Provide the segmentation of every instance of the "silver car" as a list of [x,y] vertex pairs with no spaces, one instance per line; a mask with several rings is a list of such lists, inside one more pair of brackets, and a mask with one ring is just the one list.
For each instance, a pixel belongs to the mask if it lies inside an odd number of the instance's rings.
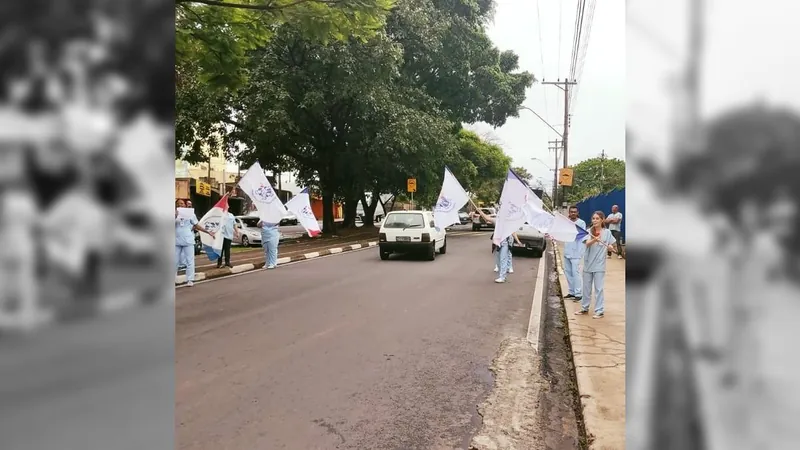
[[260,218],[257,216],[235,216],[235,230],[233,243],[238,244],[244,247],[248,247],[251,245],[261,245],[261,229],[258,225]]
[[543,234],[528,224],[524,224],[517,232],[517,236],[522,243],[522,247],[515,241],[513,244],[513,248],[532,252],[535,257],[541,257],[546,249],[546,240]]

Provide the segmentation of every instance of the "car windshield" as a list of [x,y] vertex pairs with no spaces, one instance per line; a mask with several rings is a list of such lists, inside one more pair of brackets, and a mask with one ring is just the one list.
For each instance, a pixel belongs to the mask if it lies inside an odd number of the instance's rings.
[[424,219],[422,214],[410,213],[404,213],[400,214],[390,214],[387,218],[384,224],[384,228],[420,228],[424,227]]
[[244,225],[246,227],[250,227],[257,228],[258,226],[258,222],[261,220],[257,217],[249,217],[247,218],[242,218],[241,221]]

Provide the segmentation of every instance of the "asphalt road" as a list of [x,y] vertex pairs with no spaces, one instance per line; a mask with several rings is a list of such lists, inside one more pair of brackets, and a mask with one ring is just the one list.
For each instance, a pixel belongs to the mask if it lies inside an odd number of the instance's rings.
[[117,312],[112,316],[44,329],[29,338],[0,336],[0,448],[12,450],[114,450],[174,449],[174,305],[169,301],[149,307]]
[[[298,255],[332,247],[342,247],[363,242],[365,238],[361,236],[343,236],[333,238],[308,240],[297,243],[286,243],[278,246],[278,258]],[[248,249],[244,249],[237,245],[231,253],[231,265],[264,262],[264,253],[262,247],[255,246]],[[195,270],[201,272],[216,268],[216,262],[211,262],[205,254],[195,255]],[[299,237],[305,232],[295,233],[292,227],[281,227],[281,232],[284,236]],[[448,229],[454,233],[471,232],[471,227],[458,225]]]
[[202,283],[176,290],[175,367],[175,420],[177,449],[441,449],[466,448],[481,422],[476,407],[489,393],[494,383],[489,367],[504,338],[524,338],[527,331],[538,259],[515,256],[513,273],[508,284],[494,284],[493,261],[487,232],[450,236],[447,253],[431,263],[420,258],[394,256],[390,261],[380,261],[377,249],[358,251]]

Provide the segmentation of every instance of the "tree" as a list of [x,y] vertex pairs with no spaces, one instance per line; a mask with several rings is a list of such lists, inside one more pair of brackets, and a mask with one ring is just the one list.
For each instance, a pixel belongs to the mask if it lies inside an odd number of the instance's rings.
[[246,80],[246,69],[249,52],[266,45],[282,24],[291,24],[305,36],[325,42],[353,38],[369,38],[383,27],[386,15],[392,7],[393,0],[250,0],[228,1],[198,0],[176,0],[176,57],[179,63],[191,62],[202,81],[209,83],[209,87],[234,88],[241,86]]
[[382,29],[394,0],[338,0],[334,2],[325,0],[277,0],[201,1],[177,0],[175,6],[175,65],[176,97],[174,102],[176,114],[176,158],[184,158],[190,162],[204,161],[209,156],[202,152],[202,147],[223,148],[230,154],[236,152],[236,145],[228,137],[230,129],[224,125],[226,120],[236,113],[232,105],[236,103],[237,91],[247,83],[247,70],[249,59],[254,51],[267,45],[283,24],[290,24],[305,37],[323,43],[334,40],[367,39]]
[[308,40],[295,28],[287,26],[274,38],[272,43],[253,56],[249,70],[251,79],[239,98],[237,120],[227,120],[238,128],[232,137],[246,144],[249,150],[240,157],[248,163],[257,159],[265,165],[298,170],[299,178],[309,185],[317,185],[322,193],[324,231],[333,232],[333,203],[335,196],[345,201],[346,218],[354,221],[357,204],[366,192],[395,192],[397,187],[404,186],[408,177],[429,178],[436,167],[454,147],[451,124],[442,117],[433,100],[417,89],[394,82],[401,54],[396,44],[381,34],[365,43],[354,40],[325,45]]
[[567,203],[576,203],[587,197],[625,187],[625,161],[614,158],[610,159],[606,158],[597,157],[582,161],[573,167],[573,186],[565,188]]
[[511,170],[515,172],[517,176],[521,178],[526,184],[530,185],[532,181],[533,177],[524,167],[518,166],[516,167],[512,167]]

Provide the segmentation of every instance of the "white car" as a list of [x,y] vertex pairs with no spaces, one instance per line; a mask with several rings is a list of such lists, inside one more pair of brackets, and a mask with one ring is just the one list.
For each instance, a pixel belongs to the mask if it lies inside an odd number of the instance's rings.
[[434,260],[437,251],[441,254],[446,254],[446,233],[445,229],[437,230],[434,223],[433,214],[428,211],[396,211],[388,213],[380,229],[379,240],[380,256],[382,260],[387,260],[392,253],[407,253],[420,252],[425,254],[428,260]]
[[244,247],[248,247],[253,244],[257,245],[261,245],[261,229],[257,226],[260,219],[258,216],[237,216],[235,219],[235,224],[236,230],[233,242]]

